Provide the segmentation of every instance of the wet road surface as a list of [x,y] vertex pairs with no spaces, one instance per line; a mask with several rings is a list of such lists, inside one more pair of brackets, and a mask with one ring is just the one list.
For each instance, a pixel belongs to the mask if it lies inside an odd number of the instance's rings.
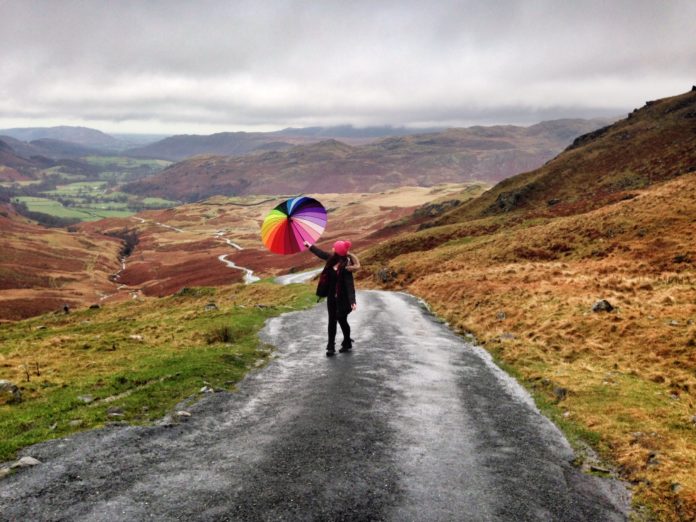
[[573,453],[556,428],[538,413],[529,397],[492,363],[485,351],[467,344],[433,319],[415,299],[399,293],[358,292],[358,311],[349,316],[355,342],[353,353],[324,356],[326,304],[269,320],[262,338],[278,347],[278,357],[267,367],[249,376],[235,393],[213,393],[188,409],[193,415],[186,422],[147,427],[122,427],[90,432],[28,448],[22,454],[36,457],[43,463],[0,481],[0,520],[263,520],[520,521],[531,520],[586,521],[624,520],[626,494],[621,484],[582,474],[569,463]]

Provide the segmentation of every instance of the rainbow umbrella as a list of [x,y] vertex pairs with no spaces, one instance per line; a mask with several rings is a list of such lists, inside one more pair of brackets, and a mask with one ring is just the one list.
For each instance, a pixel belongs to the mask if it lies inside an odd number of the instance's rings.
[[288,200],[275,207],[265,218],[261,230],[262,241],[269,250],[275,253],[284,255],[296,253],[305,250],[303,242],[315,243],[324,230],[327,220],[325,208],[316,200],[309,197],[300,196]]

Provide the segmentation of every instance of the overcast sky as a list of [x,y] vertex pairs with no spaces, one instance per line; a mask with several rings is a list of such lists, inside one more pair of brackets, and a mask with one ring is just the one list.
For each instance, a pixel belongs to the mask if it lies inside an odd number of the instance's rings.
[[381,1],[377,0],[251,1],[70,1],[0,0],[0,128],[67,124],[95,127],[109,132],[206,133],[228,130],[270,130],[291,126],[348,124],[365,125],[449,126],[504,123],[530,124],[543,119],[621,115],[649,100],[685,92],[696,82],[696,0],[510,1]]

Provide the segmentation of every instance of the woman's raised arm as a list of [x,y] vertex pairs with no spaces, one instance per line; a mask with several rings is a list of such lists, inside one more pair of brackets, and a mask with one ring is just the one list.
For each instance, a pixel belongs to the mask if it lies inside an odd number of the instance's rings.
[[318,257],[324,260],[328,260],[330,256],[330,254],[324,251],[313,245],[310,245],[308,241],[304,241],[304,246],[307,247],[314,254]]

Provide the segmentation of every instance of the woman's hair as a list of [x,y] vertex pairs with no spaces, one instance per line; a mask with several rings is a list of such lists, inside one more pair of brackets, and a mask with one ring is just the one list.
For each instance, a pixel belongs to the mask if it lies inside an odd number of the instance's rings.
[[348,261],[348,257],[346,256],[340,256],[340,255],[336,253],[332,253],[328,259],[327,261],[327,265],[333,267],[335,264],[340,263],[344,266],[346,265]]

